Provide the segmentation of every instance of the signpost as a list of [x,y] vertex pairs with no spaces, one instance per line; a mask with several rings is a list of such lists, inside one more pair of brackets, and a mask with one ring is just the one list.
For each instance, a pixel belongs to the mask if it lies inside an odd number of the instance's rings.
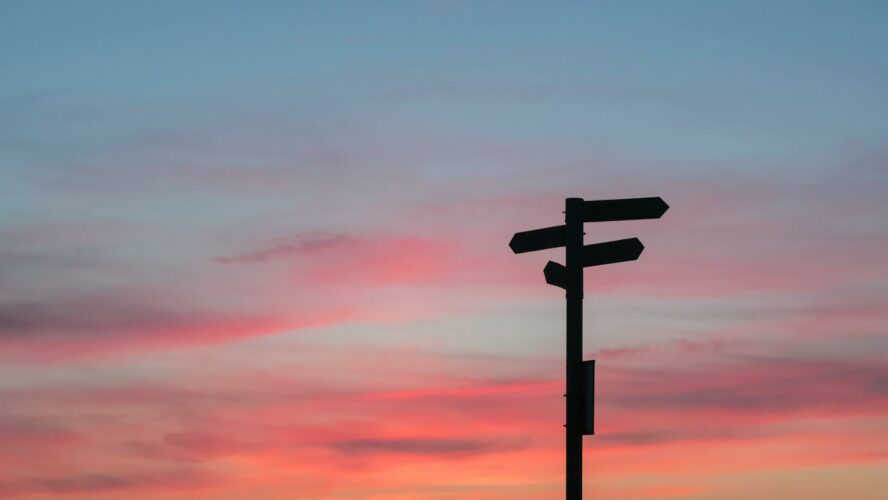
[[660,218],[669,207],[660,197],[587,201],[580,198],[566,198],[565,203],[565,225],[515,233],[509,245],[515,254],[561,247],[565,247],[565,266],[549,260],[544,269],[546,283],[562,288],[566,294],[566,500],[582,500],[582,436],[594,434],[594,360],[582,361],[582,328],[583,268],[627,261],[637,260],[644,248],[641,242],[635,238],[585,245],[583,239],[583,223]]

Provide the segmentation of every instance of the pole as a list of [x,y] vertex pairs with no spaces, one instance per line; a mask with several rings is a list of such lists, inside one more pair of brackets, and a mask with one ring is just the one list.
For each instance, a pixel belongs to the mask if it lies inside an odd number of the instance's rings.
[[568,275],[566,293],[566,500],[582,500],[582,447],[583,425],[582,419],[583,397],[582,389],[583,301],[583,265],[582,261],[583,241],[583,220],[582,209],[584,200],[580,198],[566,198],[565,203],[566,245],[566,266]]

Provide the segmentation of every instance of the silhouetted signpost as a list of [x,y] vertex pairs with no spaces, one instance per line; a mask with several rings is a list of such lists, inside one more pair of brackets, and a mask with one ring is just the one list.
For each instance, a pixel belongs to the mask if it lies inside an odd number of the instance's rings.
[[565,203],[565,225],[515,233],[509,245],[515,254],[565,246],[565,266],[549,260],[544,269],[546,283],[563,288],[566,292],[566,500],[582,500],[582,436],[594,434],[594,360],[582,361],[582,326],[583,268],[627,261],[637,260],[644,248],[640,241],[636,238],[584,245],[583,226],[584,222],[598,222],[660,218],[669,207],[660,197],[587,201],[580,198],[566,198]]

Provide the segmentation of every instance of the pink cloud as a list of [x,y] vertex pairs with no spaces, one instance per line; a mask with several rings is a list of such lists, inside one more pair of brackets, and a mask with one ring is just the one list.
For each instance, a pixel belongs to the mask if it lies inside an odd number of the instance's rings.
[[[315,374],[296,354],[287,371],[270,376],[248,370],[232,371],[223,379],[190,377],[187,384],[106,383],[104,388],[85,385],[0,391],[0,402],[5,408],[17,400],[22,418],[44,418],[64,412],[77,439],[67,442],[69,456],[79,456],[77,464],[49,452],[57,441],[24,436],[34,456],[52,456],[69,470],[40,475],[56,483],[24,483],[15,467],[0,475],[0,480],[39,492],[55,487],[147,497],[163,484],[180,494],[192,491],[212,497],[213,492],[298,491],[307,498],[333,496],[422,498],[426,489],[460,485],[467,498],[497,498],[515,491],[554,499],[560,490],[563,402],[562,379],[473,377],[469,374],[453,375],[453,358],[423,354],[439,375],[414,379],[407,388],[392,387],[393,381],[376,381],[362,389]],[[755,345],[742,346],[749,356],[731,355],[734,346],[681,342],[600,357],[599,435],[587,439],[587,460],[601,491],[614,498],[642,498],[655,492],[683,491],[683,485],[654,483],[645,488],[625,489],[619,482],[640,472],[701,477],[726,471],[881,460],[878,425],[867,433],[858,421],[877,421],[887,408],[884,381],[888,367],[882,361],[807,360],[762,356]],[[362,371],[349,357],[383,359],[392,367],[405,366],[414,352],[395,354],[365,350],[342,356],[344,365]],[[143,471],[176,469],[184,464],[201,479],[193,484],[149,480]],[[124,481],[82,481],[98,470]],[[519,376],[527,360],[516,358],[510,371]],[[695,450],[707,450],[705,464]],[[12,465],[13,454],[1,458]]]

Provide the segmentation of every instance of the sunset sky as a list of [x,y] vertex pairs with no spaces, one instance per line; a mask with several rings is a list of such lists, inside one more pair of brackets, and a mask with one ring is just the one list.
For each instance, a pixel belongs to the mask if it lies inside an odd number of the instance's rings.
[[659,220],[586,225],[586,243],[639,236],[647,248],[638,261],[586,270],[585,359],[597,359],[597,436],[585,438],[585,498],[604,500],[671,498],[705,500],[885,499],[888,478],[888,2],[804,1],[546,2],[0,1],[0,498],[167,499],[555,500],[564,497],[564,293],[543,282],[544,263],[564,258],[559,250],[513,255],[507,245],[514,232],[563,223],[564,198],[663,197],[672,208]]

